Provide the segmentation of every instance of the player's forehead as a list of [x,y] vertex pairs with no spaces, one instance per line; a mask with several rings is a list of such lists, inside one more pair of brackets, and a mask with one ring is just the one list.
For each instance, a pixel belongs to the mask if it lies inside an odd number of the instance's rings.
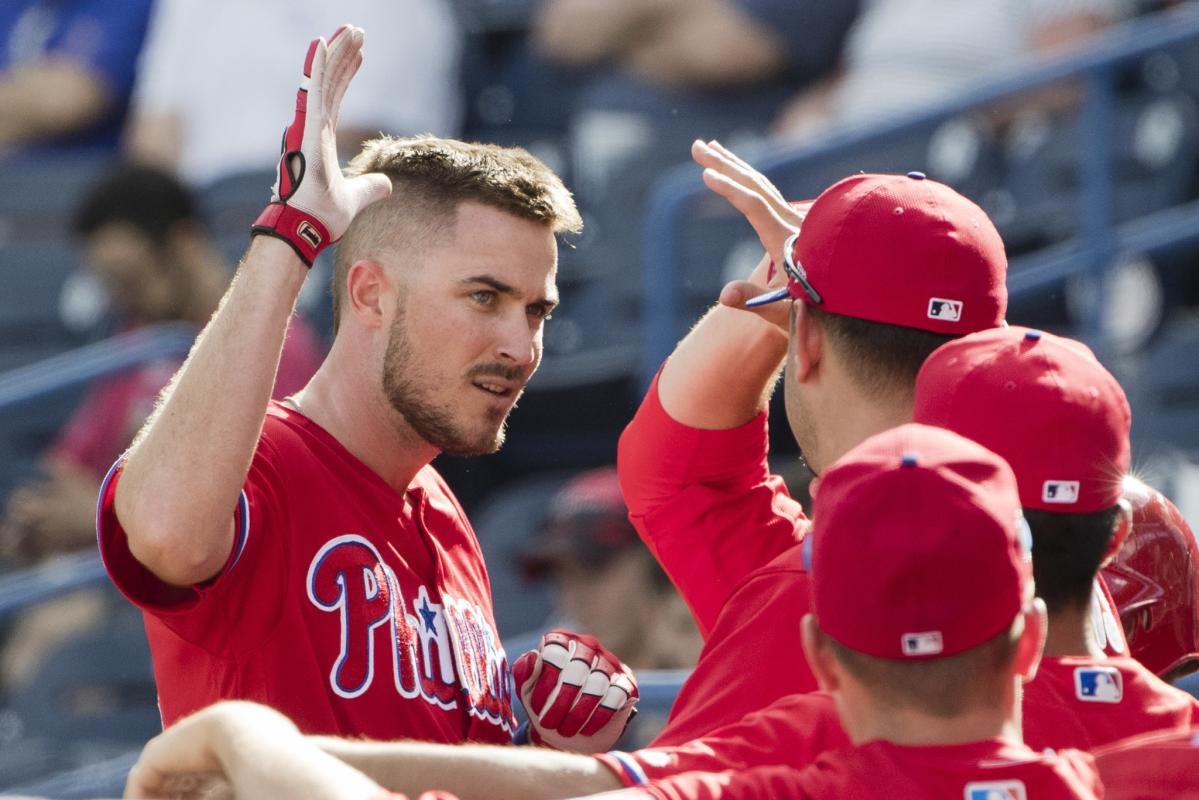
[[549,224],[523,218],[487,205],[468,201],[459,204],[446,236],[439,236],[427,250],[425,268],[433,270],[436,277],[451,283],[459,283],[477,276],[485,276],[517,291],[528,298],[556,300],[557,241]]

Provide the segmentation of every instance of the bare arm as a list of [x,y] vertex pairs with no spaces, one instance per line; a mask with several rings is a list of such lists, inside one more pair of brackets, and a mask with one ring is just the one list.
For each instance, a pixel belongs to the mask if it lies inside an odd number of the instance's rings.
[[725,0],[690,0],[684,3],[675,3],[659,22],[652,35],[633,41],[621,59],[621,63],[636,74],[655,82],[678,85],[713,87],[744,85],[769,79],[780,73],[787,65],[785,42],[773,31]]
[[256,237],[216,314],[198,338],[189,357],[165,393],[163,401],[142,430],[129,453],[115,496],[115,509],[135,557],[163,581],[185,587],[217,574],[232,548],[234,510],[260,434],[288,322],[308,269],[286,243],[266,237]]
[[[184,587],[215,576],[232,548],[234,508],[251,463],[273,385],[288,322],[307,270],[293,246],[272,236],[256,237],[220,306],[130,450],[113,502],[133,556],[164,582]],[[313,231],[311,222],[327,228],[327,235],[315,238],[318,245],[338,240],[358,210],[390,193],[390,181],[376,174],[344,179],[336,163],[335,123],[342,94],[362,60],[362,30],[343,27],[330,44],[314,39],[305,63],[311,75],[297,101],[297,119],[288,130],[286,148],[303,152],[308,169],[288,182],[294,185],[286,204],[275,202],[255,227],[282,237],[296,228],[298,214]],[[286,229],[276,220],[291,219]]]
[[329,738],[312,738],[324,752],[334,756],[369,776],[387,789],[416,797],[423,791],[441,789],[451,792],[462,800],[493,800],[497,798],[519,798],[523,800],[548,800],[585,795],[621,788],[622,784],[613,772],[592,757],[535,747],[510,747],[479,745],[444,745],[415,742],[362,742]]
[[64,60],[47,60],[32,65],[16,67],[0,75],[0,107],[5,111],[0,116],[0,150],[38,138],[69,133],[86,127],[100,120],[112,108],[112,97],[104,81],[73,62]]
[[324,752],[303,737],[287,718],[268,707],[246,702],[224,702],[211,706],[172,726],[147,744],[128,777],[124,797],[136,798],[174,795],[189,778],[218,776],[231,786],[235,798],[302,797],[317,800],[364,800],[381,796],[380,787],[360,772]]
[[[691,427],[713,430],[735,428],[753,419],[767,404],[787,351],[786,303],[767,306],[761,313],[752,313],[737,307],[765,287],[784,283],[780,268],[770,275],[769,259],[763,259],[747,281],[733,282],[722,291],[720,305],[712,309],[679,344],[662,370],[658,387],[662,406],[673,419]],[[802,222],[802,212],[793,208],[763,176],[718,144],[696,143],[691,150],[694,158],[704,169],[704,182],[746,215],[758,232],[768,254],[778,262],[784,241]]]

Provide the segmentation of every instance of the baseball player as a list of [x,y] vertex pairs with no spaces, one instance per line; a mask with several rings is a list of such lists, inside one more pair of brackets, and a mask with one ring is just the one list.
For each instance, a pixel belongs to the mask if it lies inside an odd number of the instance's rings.
[[1141,663],[1169,683],[1199,669],[1199,542],[1177,507],[1158,491],[1140,482],[1125,482],[1124,499],[1131,504],[1133,517],[1132,529],[1114,561],[1104,567],[1102,573],[1122,617],[1130,651]]
[[[544,320],[557,302],[555,234],[581,225],[570,195],[552,171],[523,151],[424,137],[370,141],[343,175],[335,159],[335,130],[340,100],[362,60],[363,31],[349,26],[309,47],[294,120],[286,130],[273,199],[255,223],[253,240],[229,292],[133,445],[105,479],[98,508],[98,536],[107,571],[123,592],[144,611],[165,724],[224,697],[256,700],[278,708],[306,732],[442,741],[511,742],[514,726],[511,672],[494,626],[488,578],[474,533],[452,493],[428,462],[440,452],[483,453],[500,447],[507,415],[540,360]],[[624,726],[636,694],[626,670],[596,643],[555,631],[534,657],[521,693],[531,699],[532,739],[541,740],[567,724],[587,751],[609,747]],[[312,260],[339,239],[334,284],[335,337],[330,354],[305,388],[281,403],[268,402],[284,332]],[[567,747],[573,736],[558,735],[553,744]]]
[[1020,742],[1019,684],[1036,670],[1045,634],[1045,607],[1033,594],[1030,535],[1022,519],[1015,477],[1001,458],[977,444],[942,428],[908,424],[868,439],[824,471],[814,498],[814,524],[804,545],[810,556],[812,608],[801,624],[804,651],[817,680],[833,697],[854,747],[827,752],[803,769],[780,766],[715,774],[689,773],[606,796],[612,798],[801,798],[934,797],[972,800],[1094,797],[1101,793],[1089,755],[1073,750],[1039,753]]
[[1199,761],[1199,727],[1183,732],[1143,734],[1102,748],[1094,753],[1095,761],[1105,788],[1105,800],[1170,800],[1199,797],[1199,770],[1195,769]]
[[1038,331],[1015,327],[980,332],[947,344],[931,355],[917,377],[913,417],[916,422],[942,426],[979,442],[1006,459],[1017,475],[1023,509],[1032,531],[1036,591],[1048,607],[1049,625],[1045,655],[1034,680],[1025,687],[1023,714],[1025,742],[1036,749],[1069,747],[1089,750],[1141,732],[1188,729],[1199,722],[1199,701],[1161,680],[1134,658],[1105,656],[1091,633],[1091,589],[1100,564],[1119,550],[1132,522],[1131,504],[1123,498],[1130,461],[1130,409],[1122,389],[1084,344]]
[[[1006,308],[1006,260],[1001,239],[982,210],[950,188],[919,175],[856,175],[831,186],[810,205],[793,207],[760,175],[719,145],[697,142],[692,149],[708,186],[744,213],[774,261],[764,259],[747,281],[734,283],[668,358],[620,442],[618,468],[633,523],[688,602],[706,642],[698,664],[677,698],[670,721],[654,745],[677,745],[702,736],[788,694],[815,690],[815,679],[804,665],[795,618],[808,606],[808,576],[799,553],[809,522],[767,466],[767,402],[785,359],[788,419],[807,461],[817,473],[867,436],[910,420],[914,376],[927,355],[953,337],[1001,324]],[[782,283],[769,299],[793,298],[794,302],[756,306],[756,314],[742,310],[747,299]]]
[[[1070,751],[1040,756],[1019,742],[1018,681],[1035,670],[1044,636],[1044,605],[1032,597],[1027,530],[1020,520],[1018,495],[1010,469],[999,457],[954,433],[931,427],[908,425],[869,439],[827,471],[816,498],[816,523],[810,547],[814,612],[803,620],[804,648],[819,680],[832,694],[809,696],[837,707],[856,746],[821,755],[809,769],[774,767],[719,773],[685,773],[618,797],[857,797],[885,791],[889,796],[947,796],[1019,798],[1093,797],[1096,784],[1087,756]],[[489,770],[493,790],[478,797],[560,797],[581,793],[577,776],[559,773],[557,784],[512,792],[509,773],[525,771],[533,755],[565,762],[581,756],[497,748],[406,744],[410,754],[463,754],[460,764],[469,765],[472,751],[490,751],[513,757]],[[153,790],[170,774],[223,768],[195,755],[197,744],[170,746],[186,737],[173,729],[149,743],[130,780]],[[213,725],[218,714],[244,718],[245,738],[255,738],[251,721],[263,711],[226,707],[206,710],[180,726]],[[298,742],[284,720],[267,720],[291,749],[311,748],[311,740]],[[421,771],[423,759],[413,758],[407,766]],[[746,752],[762,744],[741,744]]]

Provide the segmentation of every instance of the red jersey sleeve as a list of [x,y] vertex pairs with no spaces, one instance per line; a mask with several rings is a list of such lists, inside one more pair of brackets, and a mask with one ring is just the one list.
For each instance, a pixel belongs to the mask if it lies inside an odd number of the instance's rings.
[[750,572],[765,565],[802,539],[797,523],[804,518],[801,506],[789,496],[782,479],[769,473],[767,416],[765,412],[739,428],[712,431],[692,428],[673,420],[660,404],[656,377],[637,413],[620,438],[618,457],[620,480],[632,523],[684,597],[706,639],[730,593]]
[[188,587],[177,587],[163,582],[134,557],[114,508],[115,491],[121,476],[123,461],[117,461],[102,484],[97,511],[98,544],[107,572],[116,586],[131,602],[160,621],[182,639],[213,653],[229,652],[259,644],[277,621],[281,604],[270,599],[279,596],[285,580],[288,542],[279,533],[286,507],[278,495],[278,456],[268,442],[260,440],[244,486],[233,513],[235,528],[233,547],[221,571],[213,579]]
[[807,766],[822,752],[849,746],[850,742],[841,725],[831,696],[823,693],[790,695],[761,710],[747,715],[740,721],[721,727],[703,737],[678,746],[653,747],[627,753],[615,751],[596,757],[617,775],[625,786],[636,786],[686,772],[719,772],[782,764],[797,769]]

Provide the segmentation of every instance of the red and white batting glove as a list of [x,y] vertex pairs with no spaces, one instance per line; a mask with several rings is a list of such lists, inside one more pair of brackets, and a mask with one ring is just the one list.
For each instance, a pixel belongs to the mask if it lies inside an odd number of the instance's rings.
[[635,679],[631,671],[593,637],[555,628],[543,636],[538,650],[524,653],[513,665],[514,679],[529,720],[529,737],[531,742],[562,750],[588,754],[608,751],[615,746],[634,711],[639,695]]
[[359,210],[391,194],[390,180],[382,174],[368,174],[349,179],[344,177],[339,167],[336,146],[336,128],[341,101],[345,91],[362,62],[363,30],[343,25],[326,44],[323,38],[314,39],[309,45],[300,87],[297,93],[295,118],[285,131],[271,202],[252,226],[253,235],[264,234],[280,238],[291,246],[309,267],[320,251],[340,238]]

